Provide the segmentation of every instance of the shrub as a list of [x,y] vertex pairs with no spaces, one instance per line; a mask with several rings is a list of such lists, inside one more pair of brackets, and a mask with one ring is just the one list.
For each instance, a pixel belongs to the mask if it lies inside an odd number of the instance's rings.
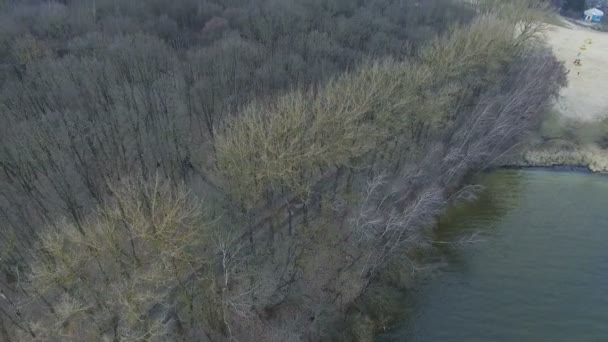
[[69,340],[101,340],[106,334],[124,340],[165,340],[168,336],[164,312],[170,311],[175,305],[176,290],[187,298],[192,298],[194,289],[183,287],[193,271],[209,262],[213,228],[212,220],[205,217],[203,207],[182,190],[176,190],[157,179],[148,185],[137,182],[123,182],[115,190],[114,202],[110,207],[100,209],[96,217],[81,227],[65,222],[58,225],[56,229],[43,234],[37,260],[33,262],[30,278],[32,290],[51,301],[54,312],[46,314],[44,318],[34,321],[32,330],[38,340],[54,340],[58,338]]

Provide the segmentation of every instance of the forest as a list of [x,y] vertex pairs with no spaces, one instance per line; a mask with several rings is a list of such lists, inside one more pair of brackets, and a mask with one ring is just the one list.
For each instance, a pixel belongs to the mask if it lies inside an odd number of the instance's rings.
[[539,126],[548,104],[566,82],[564,68],[542,42],[543,16],[551,9],[541,0],[481,0],[475,3],[450,0],[29,0],[0,2],[0,273],[0,341],[370,341],[387,318],[375,290],[382,286],[400,287],[414,266],[413,254],[432,245],[429,234],[436,217],[448,204],[474,196],[476,186],[467,184],[468,175],[484,170]]

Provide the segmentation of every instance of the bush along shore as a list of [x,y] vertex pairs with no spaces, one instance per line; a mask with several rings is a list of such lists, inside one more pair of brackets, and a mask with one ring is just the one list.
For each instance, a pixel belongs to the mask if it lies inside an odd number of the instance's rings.
[[568,167],[585,169],[597,173],[608,173],[608,151],[599,147],[592,145],[579,146],[568,142],[554,142],[535,145],[524,149],[516,154],[508,157],[503,160],[497,165],[505,167],[538,167],[557,168]]
[[[25,240],[23,231],[3,230],[12,248],[3,250],[3,258],[20,265],[3,274],[0,336],[8,340],[57,341],[165,341],[169,340],[224,341],[370,340],[391,318],[391,306],[380,293],[386,288],[399,288],[407,282],[410,255],[432,244],[428,234],[438,214],[452,201],[469,196],[474,187],[461,186],[467,176],[491,166],[541,125],[542,116],[565,81],[564,67],[542,43],[542,1],[483,1],[472,20],[451,26],[407,59],[386,58],[360,62],[359,66],[317,85],[250,102],[228,117],[209,126],[204,162],[186,158],[162,159],[168,155],[188,156],[185,146],[199,142],[183,131],[198,129],[196,120],[185,115],[179,123],[173,116],[185,84],[175,77],[174,61],[159,54],[126,56],[114,49],[118,62],[139,59],[141,68],[124,70],[125,84],[116,72],[115,78],[86,83],[73,72],[69,81],[99,93],[98,102],[66,106],[60,92],[39,92],[40,87],[52,86],[56,75],[47,79],[43,69],[27,70],[19,82],[25,102],[41,111],[15,121],[9,160],[2,165],[12,187],[35,199],[30,206],[46,208],[45,200],[62,199],[62,219],[42,209],[52,223],[36,232],[34,241]],[[80,203],[71,196],[73,178],[97,181],[79,186],[90,189],[95,209],[85,214],[78,213]],[[55,65],[58,71],[117,67],[110,60],[84,57]],[[68,147],[60,152],[76,166],[68,171],[53,158],[59,145]],[[164,45],[153,40],[126,40],[119,44],[146,44],[151,49],[167,52]],[[98,116],[89,106],[131,113],[125,116]],[[89,116],[100,126],[86,127],[83,120],[68,121],[68,114]],[[16,128],[28,128],[28,119],[45,128],[22,136]],[[113,145],[121,127],[134,135]],[[29,185],[42,183],[58,191],[51,193]],[[151,166],[143,156],[150,153],[161,159]],[[202,169],[198,178],[188,176],[189,169]],[[118,164],[103,164],[107,157],[122,159]],[[115,82],[124,88],[104,88],[105,82]],[[103,171],[93,177],[91,165],[98,165]],[[7,217],[19,218],[19,211],[12,208]],[[65,136],[60,140],[52,136],[53,129]],[[142,163],[129,165],[129,155]],[[92,139],[74,134],[87,131]],[[86,153],[75,146],[87,145]],[[19,166],[19,175],[10,171]]]
[[567,166],[585,168],[592,172],[603,173],[608,173],[608,119],[581,122],[575,120],[562,118],[559,113],[551,111],[546,114],[539,133],[532,136],[518,148],[501,160],[498,164],[508,167],[558,167]]

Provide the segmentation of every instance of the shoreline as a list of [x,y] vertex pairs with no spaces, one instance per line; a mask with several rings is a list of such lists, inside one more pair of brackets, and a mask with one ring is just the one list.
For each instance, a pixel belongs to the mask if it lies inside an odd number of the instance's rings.
[[581,146],[570,142],[556,143],[532,144],[513,154],[504,158],[497,163],[495,167],[508,169],[525,168],[539,168],[552,169],[562,171],[569,171],[586,172],[602,174],[608,174],[608,150],[599,147],[591,144]]
[[[481,172],[483,173],[504,170],[522,170],[576,173],[593,174],[604,176],[608,176],[608,151],[593,145],[581,146],[566,140],[559,142],[553,140],[541,142],[530,142],[519,149],[501,159],[497,163]],[[387,317],[378,320],[370,318],[369,313],[379,309],[373,307],[374,300],[367,298],[368,294],[363,293],[359,300],[367,303],[369,312],[359,312],[360,316],[351,312],[352,317],[347,313],[347,320],[354,320],[360,327],[365,326],[373,331],[373,336],[378,337],[387,332],[387,327],[391,328],[399,320],[400,312],[384,305],[381,310],[388,312]],[[382,281],[375,283],[377,288],[382,288],[389,293],[398,293],[411,291],[416,289],[418,285],[413,285],[425,277],[423,274],[419,280],[417,276],[410,280],[410,285],[403,288],[395,287]],[[437,221],[434,225],[435,230]]]
[[[551,154],[555,151],[549,149],[549,145],[541,147],[542,144],[530,144],[520,150],[506,157],[502,160],[482,172],[490,172],[504,170],[518,170],[545,171],[561,173],[573,173],[592,174],[602,176],[608,176],[608,163],[605,169],[600,169],[592,168],[589,162],[599,163],[599,159],[595,160],[586,160],[583,163],[580,158],[576,158],[576,154],[572,154],[570,159],[564,157],[564,154],[569,155],[573,152],[584,154],[592,150],[598,149],[604,153],[603,157],[608,159],[608,150],[603,150],[595,146],[580,146],[567,142],[572,147],[576,147],[576,151],[570,151],[562,148],[561,153]],[[374,327],[374,336],[378,337],[390,330],[399,319],[396,315],[385,321],[374,321],[364,322]],[[414,290],[418,287],[418,282],[426,276],[422,274],[421,278],[412,278],[412,283],[417,285],[413,285],[409,288],[402,288],[397,291],[409,291]],[[541,156],[545,158],[533,159],[529,157],[530,154],[534,156]],[[380,283],[381,288],[384,284],[388,289],[395,290],[389,285]],[[381,324],[384,329],[378,329]],[[558,148],[553,144],[552,148]]]
[[582,173],[595,174],[604,175],[608,175],[608,173],[602,172],[598,172],[590,170],[587,166],[575,165],[562,165],[540,166],[511,165],[502,165],[488,171],[499,170],[530,170],[534,171],[537,170],[541,170],[555,172],[562,172],[569,173],[567,172]]

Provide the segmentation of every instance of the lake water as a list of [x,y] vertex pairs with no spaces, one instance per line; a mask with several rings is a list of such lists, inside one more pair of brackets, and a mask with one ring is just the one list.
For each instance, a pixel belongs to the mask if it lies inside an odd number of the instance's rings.
[[442,247],[439,253],[441,262],[438,272],[420,285],[403,306],[408,318],[378,340],[385,341],[523,341],[608,341],[608,177],[586,173],[527,170],[518,171],[508,170],[484,175],[480,182],[487,188],[474,203],[456,206],[442,219],[436,237],[438,241],[453,241],[477,233],[475,244]]

